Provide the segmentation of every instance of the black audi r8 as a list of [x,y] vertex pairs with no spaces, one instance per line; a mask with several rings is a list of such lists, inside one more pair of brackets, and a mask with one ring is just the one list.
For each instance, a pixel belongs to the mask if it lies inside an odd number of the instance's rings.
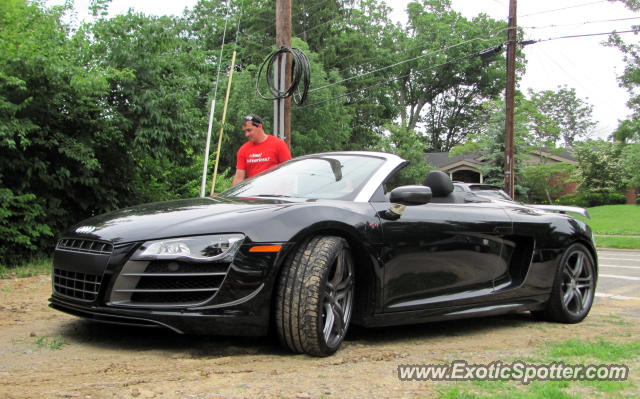
[[431,172],[420,185],[392,187],[395,176],[408,162],[395,155],[372,152],[334,152],[299,157],[243,182],[217,196],[142,205],[91,218],[69,229],[57,243],[53,263],[53,292],[49,303],[53,308],[99,322],[165,328],[181,333],[237,335],[265,335],[273,325],[282,344],[292,351],[325,357],[338,350],[350,324],[365,326],[385,326],[526,311],[551,320],[567,323],[579,322],[587,315],[593,302],[597,276],[597,258],[591,231],[582,221],[508,201],[497,201],[468,192],[454,192],[452,181],[442,172]]

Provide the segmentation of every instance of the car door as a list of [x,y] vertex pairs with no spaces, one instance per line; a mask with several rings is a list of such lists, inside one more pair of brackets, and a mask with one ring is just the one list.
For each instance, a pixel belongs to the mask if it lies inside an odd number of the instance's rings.
[[[512,223],[506,212],[494,203],[447,204],[431,203],[425,205],[408,206],[398,220],[382,220],[383,239],[384,243],[381,258],[383,266],[383,311],[400,311],[465,304],[483,300],[493,292],[494,283],[508,273],[508,263],[503,252],[503,237],[511,233]],[[387,209],[390,203],[371,203],[379,211]]]

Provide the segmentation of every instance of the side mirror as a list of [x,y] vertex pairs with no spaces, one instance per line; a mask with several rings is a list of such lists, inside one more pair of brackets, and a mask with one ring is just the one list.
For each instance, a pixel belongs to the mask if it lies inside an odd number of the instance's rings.
[[432,193],[431,188],[419,185],[410,185],[406,186],[401,186],[392,190],[390,194],[390,202],[405,205],[423,205],[429,203],[432,198]]
[[397,220],[403,213],[407,205],[424,205],[431,201],[432,197],[432,192],[429,187],[416,185],[409,186],[403,186],[393,189],[390,193],[390,199],[391,205],[390,209],[379,212],[379,216],[385,219],[392,220]]

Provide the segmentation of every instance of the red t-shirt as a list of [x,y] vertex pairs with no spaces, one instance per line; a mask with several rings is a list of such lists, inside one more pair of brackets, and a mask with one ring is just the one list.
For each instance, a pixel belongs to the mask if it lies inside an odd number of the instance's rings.
[[241,170],[245,170],[247,178],[251,177],[292,158],[288,147],[282,139],[275,137],[271,135],[267,135],[267,139],[261,143],[255,144],[249,141],[242,145],[237,154],[237,162],[236,169]]

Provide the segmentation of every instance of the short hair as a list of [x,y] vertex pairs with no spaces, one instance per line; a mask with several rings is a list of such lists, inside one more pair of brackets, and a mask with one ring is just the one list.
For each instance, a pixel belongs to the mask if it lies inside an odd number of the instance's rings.
[[263,124],[262,119],[258,116],[254,114],[249,114],[244,117],[242,125],[243,124],[244,125],[247,121],[251,121],[254,126],[257,127],[261,124]]

